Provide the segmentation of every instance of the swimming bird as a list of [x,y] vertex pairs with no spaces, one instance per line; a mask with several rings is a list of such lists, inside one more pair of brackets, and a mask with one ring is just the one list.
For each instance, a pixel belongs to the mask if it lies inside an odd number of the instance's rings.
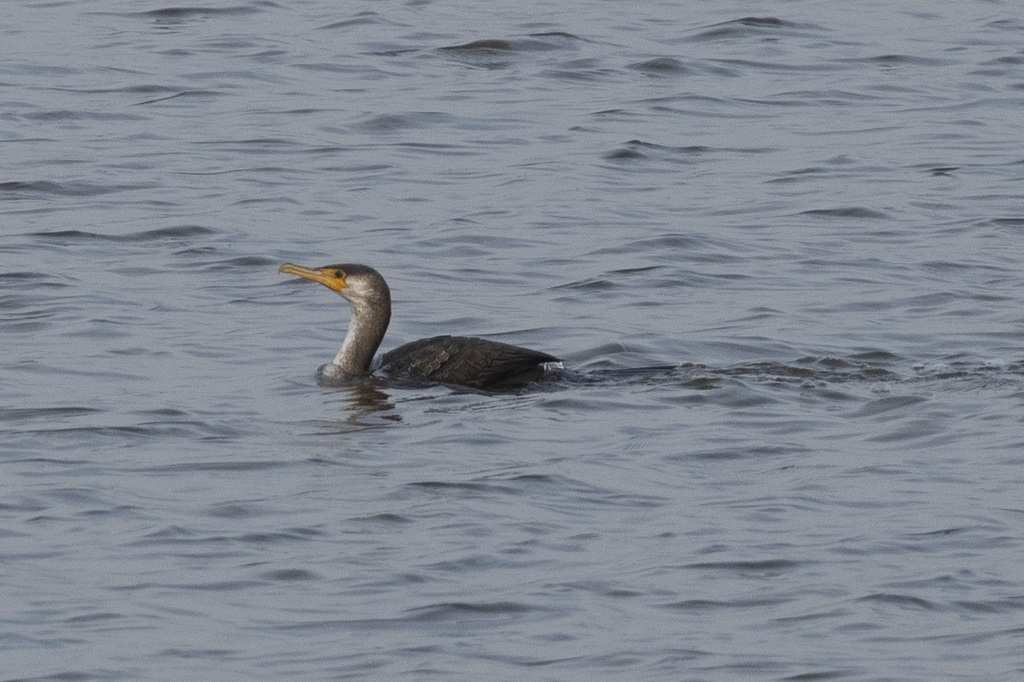
[[389,286],[379,272],[368,266],[356,264],[338,264],[312,269],[288,263],[279,267],[280,273],[293,275],[320,283],[348,300],[351,306],[351,316],[347,333],[332,365],[328,365],[322,372],[325,376],[358,375],[376,372],[395,379],[440,383],[487,389],[521,385],[542,377],[545,363],[559,363],[559,359],[549,354],[513,345],[477,338],[453,336],[437,336],[408,343],[374,358],[389,325],[391,314],[391,298]]

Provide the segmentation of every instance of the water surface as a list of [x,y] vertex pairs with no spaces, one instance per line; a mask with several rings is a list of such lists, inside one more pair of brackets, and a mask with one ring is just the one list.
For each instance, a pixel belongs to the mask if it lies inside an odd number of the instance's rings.
[[[357,3],[244,1],[183,6],[158,2],[10,2],[1,32],[6,60],[0,70],[0,340],[0,552],[3,562],[0,668],[4,680],[323,679],[1018,680],[1021,674],[1024,356],[1021,337],[1024,27],[1012,3],[787,2],[754,11],[743,3],[531,3],[501,10],[470,2]],[[314,370],[334,355],[348,321],[345,302],[324,288],[277,274],[280,263],[366,262],[390,281],[396,308],[384,348],[438,333],[476,334],[562,356],[571,375],[520,391],[491,394],[433,386],[320,386]]]

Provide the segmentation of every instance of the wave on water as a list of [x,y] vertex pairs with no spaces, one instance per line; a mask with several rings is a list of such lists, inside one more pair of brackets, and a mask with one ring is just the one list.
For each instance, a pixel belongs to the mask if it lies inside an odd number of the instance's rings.
[[47,241],[68,242],[142,242],[166,240],[175,240],[202,237],[218,233],[214,229],[197,225],[184,225],[180,226],[139,231],[126,234],[108,234],[79,230],[42,231],[33,234]]
[[34,199],[47,195],[61,197],[89,197],[125,191],[151,189],[158,186],[152,183],[124,184],[120,185],[102,185],[78,182],[56,182],[46,180],[42,181],[14,181],[0,182],[0,200]]

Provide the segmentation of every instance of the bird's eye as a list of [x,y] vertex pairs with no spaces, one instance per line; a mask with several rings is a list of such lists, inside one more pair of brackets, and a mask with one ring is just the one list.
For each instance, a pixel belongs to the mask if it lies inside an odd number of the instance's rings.
[[342,270],[335,270],[334,273],[334,277],[344,280],[346,276],[345,272]]

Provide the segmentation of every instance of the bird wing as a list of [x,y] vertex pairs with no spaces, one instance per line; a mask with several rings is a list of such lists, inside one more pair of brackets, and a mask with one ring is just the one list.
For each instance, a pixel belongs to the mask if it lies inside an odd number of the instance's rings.
[[544,363],[559,362],[558,358],[542,352],[484,339],[465,337],[439,336],[413,342],[399,347],[383,355],[378,368],[391,377],[414,380],[425,380],[483,388],[491,387],[510,381],[530,379],[525,375],[536,373],[538,377]]

